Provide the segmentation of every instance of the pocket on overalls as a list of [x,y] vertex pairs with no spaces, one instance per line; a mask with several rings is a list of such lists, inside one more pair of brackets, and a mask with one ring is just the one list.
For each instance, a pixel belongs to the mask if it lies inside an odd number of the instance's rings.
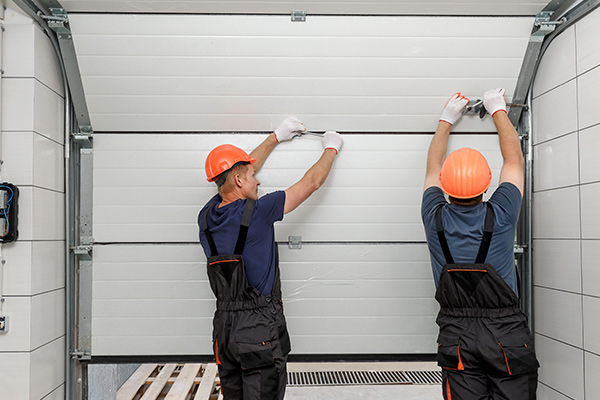
[[452,334],[440,333],[437,340],[438,346],[437,360],[440,367],[455,370],[464,370],[460,352],[460,347],[461,341],[459,336]]
[[235,339],[242,369],[253,369],[260,368],[274,364],[273,354],[273,350],[271,346],[270,334],[268,326],[259,325],[238,330],[235,335]]
[[504,337],[498,338],[498,345],[500,346],[506,367],[505,370],[509,375],[516,375],[534,370],[538,368],[539,364],[529,335],[521,333],[522,334],[508,335]]

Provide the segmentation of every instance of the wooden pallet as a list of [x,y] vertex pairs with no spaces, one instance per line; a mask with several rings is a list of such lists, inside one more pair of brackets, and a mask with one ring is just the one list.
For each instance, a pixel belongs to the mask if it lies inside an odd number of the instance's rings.
[[215,364],[142,364],[122,386],[117,393],[116,400],[223,400],[220,391],[220,382],[217,375],[217,368]]

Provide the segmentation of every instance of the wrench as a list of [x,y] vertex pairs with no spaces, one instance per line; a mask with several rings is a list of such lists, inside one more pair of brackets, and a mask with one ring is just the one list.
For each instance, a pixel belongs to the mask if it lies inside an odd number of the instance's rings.
[[[479,115],[480,119],[482,119],[486,115],[487,111],[483,104],[483,100],[479,100],[470,101],[465,108],[462,113],[464,115]],[[514,107],[523,107],[526,109],[529,107],[525,104],[511,103],[506,103],[507,106]]]

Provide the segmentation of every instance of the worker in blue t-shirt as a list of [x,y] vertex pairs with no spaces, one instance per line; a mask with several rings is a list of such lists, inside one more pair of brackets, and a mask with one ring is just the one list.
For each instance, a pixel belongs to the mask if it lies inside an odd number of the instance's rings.
[[206,162],[206,172],[208,181],[217,183],[218,192],[199,213],[200,241],[207,257],[207,267],[210,285],[217,299],[217,304],[213,322],[213,346],[224,400],[282,400],[285,393],[287,356],[291,348],[283,311],[278,254],[273,224],[295,209],[323,184],[343,143],[341,136],[337,132],[327,131],[322,137],[323,154],[299,181],[284,191],[277,191],[258,198],[258,187],[261,183],[254,177],[278,142],[290,140],[306,129],[300,121],[289,117],[249,155],[241,149],[229,144],[218,146],[209,153]]
[[[438,126],[429,148],[422,206],[422,214],[436,287],[436,299],[441,307],[436,321],[439,326],[438,347],[438,365],[442,367],[443,387],[443,398],[447,400],[482,400],[493,399],[516,400],[531,400],[536,398],[538,364],[526,318],[519,308],[517,275],[514,257],[514,242],[524,183],[524,162],[518,134],[506,115],[505,89],[494,89],[483,93],[484,108],[491,114],[498,132],[500,148],[504,161],[500,174],[499,186],[486,203],[482,197],[491,184],[491,171],[483,155],[474,149],[464,148],[455,151],[446,158],[448,139],[452,126],[460,117],[469,100],[458,93],[451,97],[443,110]],[[449,203],[444,196],[444,191],[448,195]]]

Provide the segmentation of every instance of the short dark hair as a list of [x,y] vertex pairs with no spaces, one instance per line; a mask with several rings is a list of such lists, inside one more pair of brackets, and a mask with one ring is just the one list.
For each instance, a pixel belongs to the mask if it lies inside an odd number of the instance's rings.
[[481,203],[483,199],[483,194],[480,195],[472,198],[465,199],[459,198],[458,198],[451,196],[449,196],[449,198],[450,202],[458,205],[467,206],[476,205]]
[[241,166],[250,164],[250,162],[242,161],[235,163],[231,168],[219,174],[215,180],[215,182],[219,188],[224,185],[228,176],[230,172],[237,168]]

